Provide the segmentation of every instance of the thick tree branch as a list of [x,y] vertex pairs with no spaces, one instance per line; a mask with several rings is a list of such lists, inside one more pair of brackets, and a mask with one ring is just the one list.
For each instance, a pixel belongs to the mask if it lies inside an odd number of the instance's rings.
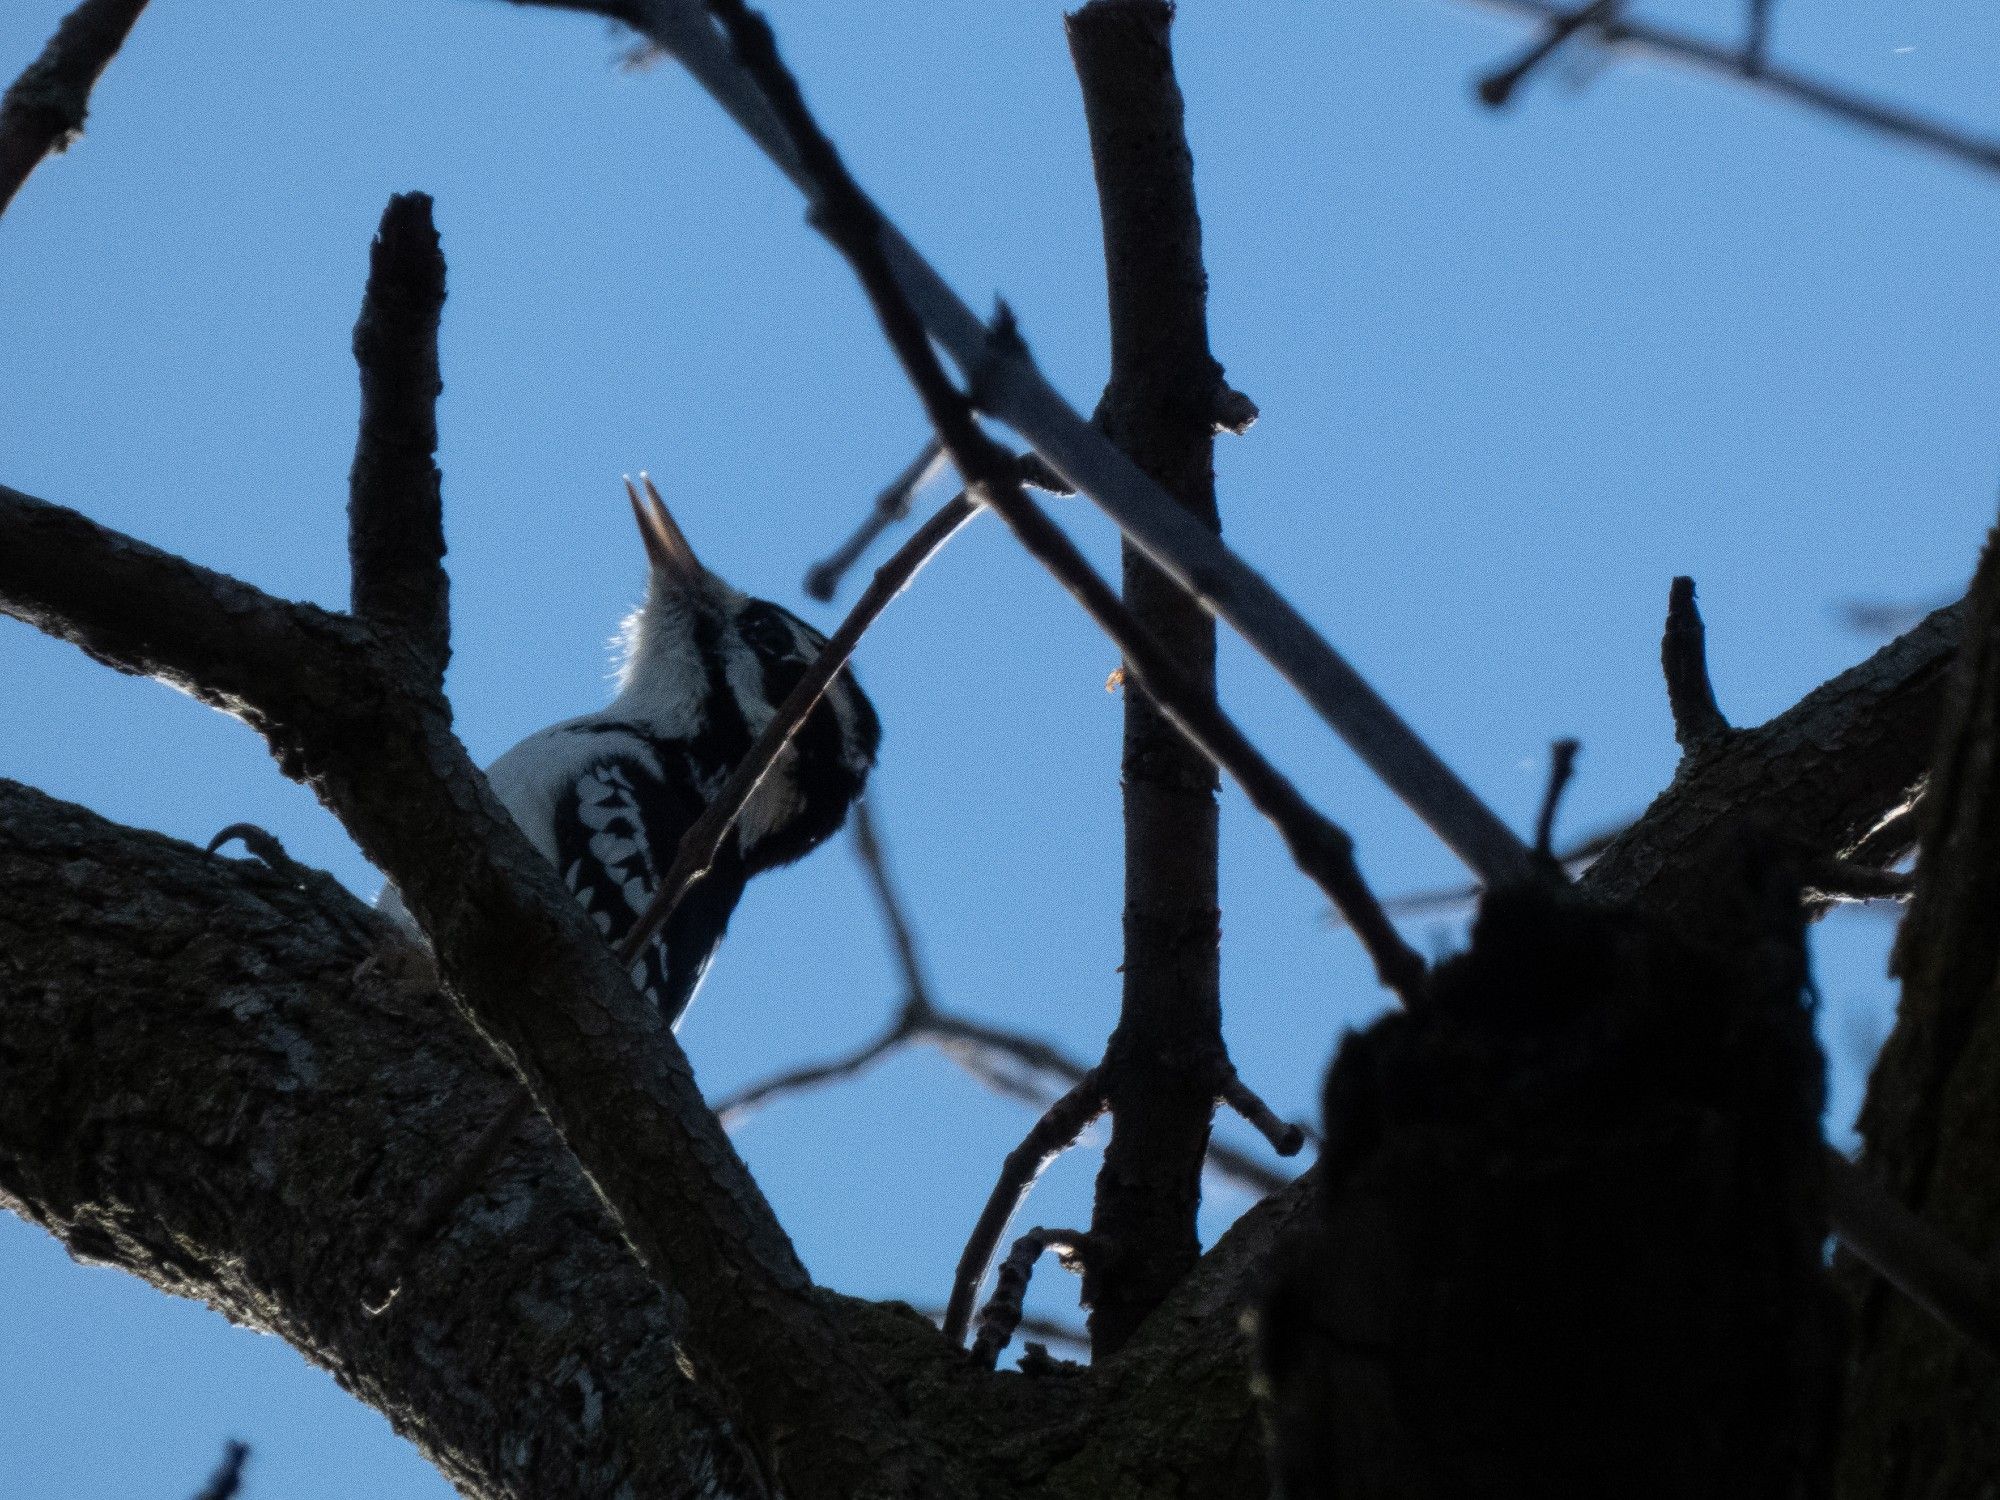
[[62,22],[41,53],[0,98],[0,214],[4,212],[25,180],[48,155],[65,150],[83,130],[92,88],[124,42],[148,0],[83,0]]
[[282,601],[95,526],[79,515],[0,487],[0,609],[74,643],[107,665],[164,679],[258,727],[286,772],[309,781],[372,860],[389,874],[432,942],[447,989],[518,1070],[616,1213],[636,1250],[693,1310],[689,1335],[778,1463],[789,1444],[828,1445],[815,1460],[813,1487],[829,1494],[920,1492],[902,1427],[817,1305],[790,1244],[699,1094],[680,1050],[543,860],[498,804],[450,731],[448,709],[427,678],[413,677],[409,652],[358,621]]
[[427,194],[392,196],[370,251],[370,272],[353,339],[361,386],[359,433],[350,477],[349,538],[353,614],[406,641],[436,686],[441,687],[450,652],[449,581],[441,563],[445,554],[440,475],[434,461],[438,438],[434,404],[442,388],[436,338],[445,294],[445,266]]
[[[1124,693],[1122,772],[1125,886],[1121,1010],[1100,1070],[1112,1126],[1095,1189],[1092,1233],[1124,1249],[1089,1265],[1084,1278],[1094,1354],[1114,1353],[1200,1256],[1196,1222],[1218,1073],[1228,1067],[1221,1029],[1218,781],[1214,764],[1138,688]],[[1095,420],[1120,449],[1207,529],[1220,531],[1213,472],[1214,411],[1223,371],[1209,350],[1200,224],[1170,40],[1172,8],[1165,0],[1094,0],[1065,19],[1069,45],[1082,93],[1103,230],[1112,368]],[[1121,548],[1123,599],[1136,625],[1155,639],[1196,695],[1214,699],[1216,636],[1214,618],[1128,540]]]
[[446,1152],[473,1136],[513,1079],[440,993],[402,978],[393,927],[336,887],[305,884],[255,861],[222,859],[0,780],[0,1204],[53,1233],[75,1257],[112,1265],[286,1340],[379,1410],[463,1491],[482,1500],[534,1500],[556,1494],[607,1500],[623,1482],[643,1493],[687,1493],[704,1470],[741,1497],[768,1494],[758,1461],[718,1388],[676,1362],[687,1310],[647,1278],[573,1158],[539,1120],[501,1161],[470,1211],[433,1243],[385,1317],[364,1314],[361,1282],[370,1252]]

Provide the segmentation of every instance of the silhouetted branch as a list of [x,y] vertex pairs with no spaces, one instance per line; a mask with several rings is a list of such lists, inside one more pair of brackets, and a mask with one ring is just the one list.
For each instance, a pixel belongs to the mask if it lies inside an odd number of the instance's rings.
[[[886,1027],[872,1039],[837,1057],[786,1071],[733,1092],[711,1105],[725,1124],[734,1125],[758,1107],[790,1094],[850,1078],[904,1047],[915,1043],[934,1047],[992,1090],[1041,1110],[1088,1075],[1089,1067],[1040,1038],[971,1020],[937,1006],[919,957],[907,914],[888,872],[869,802],[858,801],[850,822],[855,844],[895,950],[905,989],[903,1001]],[[1206,1166],[1223,1180],[1260,1197],[1276,1191],[1292,1179],[1219,1139],[1210,1139]],[[1294,1123],[1278,1127],[1314,1139],[1308,1128]]]
[[48,155],[65,150],[83,130],[92,88],[124,42],[148,0],[83,0],[60,24],[43,50],[0,98],[0,214],[4,212],[25,180]]
[[445,553],[440,474],[433,459],[439,440],[434,407],[442,386],[436,341],[446,289],[446,269],[427,194],[411,193],[391,197],[370,252],[370,272],[352,341],[362,389],[359,431],[350,477],[349,522],[352,613],[402,636],[441,685],[450,652],[449,581],[441,563]]
[[236,1440],[230,1440],[225,1445],[223,1459],[200,1492],[195,1496],[195,1500],[234,1500],[241,1487],[242,1470],[251,1450],[248,1445]]
[[1602,23],[1604,18],[1613,13],[1620,0],[1592,0],[1589,4],[1551,18],[1542,35],[1518,60],[1486,75],[1476,85],[1477,97],[1490,108],[1505,107],[1521,83],[1581,28]]
[[[1078,549],[1022,490],[1012,457],[981,431],[967,399],[946,378],[921,321],[898,285],[883,244],[887,228],[806,109],[795,81],[779,60],[768,26],[736,0],[713,0],[753,77],[765,88],[817,189],[815,223],[853,265],[889,340],[970,493],[994,509],[1027,548],[1069,591],[1122,650],[1132,675],[1179,728],[1237,780],[1253,805],[1277,826],[1299,867],[1339,906],[1372,958],[1382,982],[1406,1000],[1420,993],[1427,966],[1398,936],[1359,874],[1349,837],[1310,805],[1212,701],[1187,681],[1171,658],[1137,622]],[[987,342],[1003,359],[1019,342],[1005,309]],[[1506,840],[1526,861],[1525,847],[1508,831]],[[682,845],[686,852],[702,826],[698,822]]]
[[1103,1254],[1102,1241],[1079,1231],[1036,1227],[1018,1239],[998,1270],[994,1294],[979,1314],[977,1330],[970,1351],[973,1364],[991,1370],[1022,1320],[1023,1302],[1037,1260],[1045,1250],[1055,1250],[1064,1269],[1080,1273],[1093,1257]]
[[1905,901],[1914,891],[1914,874],[1846,860],[1827,860],[1808,865],[1806,872],[1806,899],[1836,902]]
[[1705,628],[1696,603],[1694,580],[1683,575],[1672,580],[1660,655],[1677,742],[1686,754],[1711,743],[1729,731],[1729,724],[1719,709],[1710,680],[1705,655]]
[[1552,745],[1549,774],[1537,820],[1534,847],[1539,856],[1554,860],[1551,844],[1555,819],[1564,792],[1572,776],[1580,742],[1572,738],[1556,740]]
[[[1530,870],[1527,848],[1269,583],[1177,504],[1062,400],[1035,366],[1018,337],[997,338],[871,204],[871,241],[886,262],[882,274],[898,287],[928,336],[946,350],[971,383],[978,406],[1021,433],[1054,472],[1089,496],[1160,566],[1277,667],[1329,726],[1463,859],[1487,881],[1526,877]],[[824,215],[826,183],[806,161],[799,139],[712,23],[699,0],[530,0],[625,21],[683,64]],[[1218,419],[1241,420],[1242,406],[1224,401]]]
[[1280,1156],[1289,1157],[1297,1154],[1303,1147],[1306,1137],[1302,1127],[1281,1120],[1260,1097],[1243,1082],[1233,1065],[1228,1065],[1223,1080],[1219,1096],[1233,1109],[1262,1134]]
[[[1732,79],[1854,125],[1931,150],[1983,170],[2000,171],[2000,144],[1924,117],[1903,107],[1875,100],[1771,64],[1762,55],[1755,29],[1745,49],[1733,49],[1674,29],[1634,20],[1623,12],[1598,18],[1591,26],[1594,37],[1606,47],[1687,67],[1710,75]],[[1552,23],[1576,14],[1557,0],[1464,0],[1468,3],[1512,15]]]
[[884,531],[908,515],[914,494],[941,471],[946,462],[941,445],[933,434],[913,460],[880,492],[869,514],[848,540],[825,559],[811,567],[804,576],[803,587],[808,596],[823,602],[832,600],[842,577]]
[[955,1344],[963,1344],[972,1313],[974,1300],[1009,1220],[1047,1164],[1076,1141],[1084,1129],[1103,1112],[1103,1092],[1095,1069],[1054,1103],[1003,1162],[1001,1174],[962,1253],[946,1309],[942,1332]]

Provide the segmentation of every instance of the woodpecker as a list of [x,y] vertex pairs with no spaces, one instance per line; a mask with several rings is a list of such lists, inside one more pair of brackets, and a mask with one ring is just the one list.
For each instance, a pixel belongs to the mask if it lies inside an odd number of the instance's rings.
[[[487,768],[488,783],[535,847],[553,864],[606,941],[616,946],[642,914],[683,837],[825,643],[825,636],[775,603],[744,595],[703,566],[647,475],[644,502],[628,478],[626,489],[650,565],[644,603],[623,622],[617,694],[606,708],[532,733]],[[672,1025],[692,1000],[749,878],[802,857],[840,828],[873,763],[881,734],[876,712],[848,671],[842,670],[751,798],[706,876],[691,888],[660,935],[634,960],[632,979]]]

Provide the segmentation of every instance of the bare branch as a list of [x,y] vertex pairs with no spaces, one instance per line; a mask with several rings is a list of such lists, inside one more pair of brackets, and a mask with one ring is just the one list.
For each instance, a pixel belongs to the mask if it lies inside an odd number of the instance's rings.
[[1588,4],[1551,18],[1543,33],[1518,60],[1486,75],[1477,82],[1476,92],[1481,102],[1492,108],[1504,107],[1524,80],[1538,68],[1581,28],[1602,23],[1614,10],[1621,0],[1592,0]]
[[619,947],[620,962],[628,966],[670,918],[687,889],[707,871],[743,809],[779,755],[805,721],[834,677],[844,668],[864,633],[937,551],[977,512],[978,505],[962,494],[939,509],[881,568],[828,642],[772,716],[716,796],[682,838],[671,867],[662,878],[648,906]]
[[1094,1069],[1073,1088],[1054,1103],[1004,1161],[999,1178],[961,1256],[946,1309],[942,1332],[954,1344],[963,1344],[972,1313],[974,1299],[1009,1220],[1046,1166],[1079,1137],[1084,1129],[1102,1113],[1104,1105],[1101,1083]]
[[1080,1272],[1095,1259],[1106,1259],[1103,1242],[1092,1235],[1072,1230],[1035,1228],[1019,1238],[999,1267],[994,1294],[979,1314],[977,1330],[970,1351],[973,1364],[991,1371],[1021,1322],[1025,1295],[1036,1261],[1045,1250],[1056,1250],[1065,1269]]
[[[1127,1251],[1090,1269],[1084,1290],[1095,1354],[1114,1353],[1198,1259],[1201,1178],[1216,1100],[1215,1074],[1227,1065],[1221,1027],[1218,779],[1215,765],[1141,689],[1124,693],[1120,786],[1124,821],[1124,898],[1120,1012],[1101,1065],[1112,1129],[1097,1179],[1091,1229]],[[1206,329],[1207,282],[1183,103],[1171,56],[1172,7],[1163,0],[1093,0],[1065,18],[1065,31],[1082,94],[1102,226],[1111,351],[1110,374],[1094,420],[1121,449],[1207,529],[1220,529],[1214,471],[1215,393],[1224,383]],[[1158,642],[1193,694],[1214,704],[1216,623],[1200,605],[1128,540],[1121,545],[1122,600],[1137,627]]]
[[391,197],[370,252],[370,272],[353,340],[361,387],[360,426],[350,478],[349,525],[353,614],[404,638],[439,685],[450,655],[449,582],[441,564],[445,552],[435,404],[442,387],[436,344],[445,292],[445,265],[427,194],[411,193]]
[[1551,846],[1555,818],[1564,792],[1572,776],[1580,742],[1572,738],[1556,740],[1552,746],[1549,775],[1537,820],[1534,847],[1537,855],[1554,862]]
[[225,1445],[223,1460],[194,1500],[232,1500],[239,1494],[243,1467],[250,1453],[249,1445],[231,1439]]
[[1708,746],[1728,733],[1730,726],[1718,707],[1709,676],[1705,653],[1705,628],[1695,601],[1694,580],[1682,575],[1672,581],[1660,657],[1677,741],[1685,754]]
[[[908,916],[889,876],[868,800],[857,803],[850,822],[855,845],[891,938],[906,991],[901,1004],[885,1028],[869,1041],[835,1058],[783,1072],[719,1099],[712,1106],[727,1125],[737,1124],[754,1109],[786,1095],[853,1077],[892,1053],[912,1044],[931,1045],[995,1092],[1042,1110],[1089,1074],[1089,1067],[1040,1038],[971,1020],[939,1007],[921,963]],[[1284,1187],[1291,1179],[1224,1141],[1210,1139],[1206,1164],[1219,1178],[1260,1197]],[[1311,1140],[1312,1132],[1296,1123],[1279,1127]]]
[[1915,878],[1911,873],[1882,868],[1851,860],[1828,859],[1806,866],[1806,899],[1810,902],[1861,902],[1882,900],[1900,903],[1913,893]]
[[83,131],[91,90],[128,35],[148,0],[84,0],[64,18],[43,50],[0,99],[0,214],[4,212],[26,179],[48,155],[65,150]]
[[[1178,505],[1063,401],[1036,368],[1018,339],[997,339],[892,225],[875,213],[874,221],[888,272],[931,337],[936,339],[970,380],[979,406],[1023,435],[1058,476],[1090,496],[1147,555],[1266,657],[1361,758],[1487,882],[1526,877],[1531,868],[1525,845],[1441,760],[1270,584]],[[793,137],[696,0],[552,0],[559,8],[589,11],[628,23],[686,67],[816,206],[823,207],[822,185],[806,166]]]
[[811,567],[804,576],[803,587],[808,596],[823,602],[831,600],[847,570],[854,565],[879,535],[908,516],[913,496],[942,470],[946,461],[940,444],[933,434],[916,456],[879,494],[871,511],[851,537],[825,559]]
[[1219,1094],[1224,1101],[1262,1134],[1280,1156],[1294,1156],[1303,1148],[1306,1136],[1302,1127],[1279,1119],[1266,1102],[1243,1082],[1233,1065],[1228,1065]]
[[[1925,118],[1900,106],[1878,101],[1770,64],[1763,56],[1755,26],[1744,50],[1732,49],[1678,30],[1633,20],[1622,12],[1600,17],[1590,30],[1608,48],[1683,66],[1710,75],[1735,80],[1861,128],[1922,147],[1983,170],[2000,172],[2000,143]],[[1575,13],[1559,0],[1465,0],[1468,4],[1553,24]]]
[[[1420,993],[1427,966],[1391,926],[1355,867],[1351,839],[1307,802],[1211,700],[1187,682],[1168,654],[1141,628],[1077,548],[1022,491],[1015,462],[980,429],[965,398],[947,380],[914,309],[901,293],[885,249],[888,228],[816,125],[777,53],[767,25],[737,0],[713,0],[755,78],[764,86],[797,144],[811,181],[818,182],[816,222],[856,270],[891,344],[970,493],[990,506],[1119,646],[1134,677],[1178,727],[1237,780],[1254,806],[1278,827],[1299,867],[1326,891],[1361,939],[1385,985],[1406,998]],[[988,342],[1003,352],[1018,342],[1005,311]],[[1526,861],[1526,851],[1510,831],[1506,836]],[[682,845],[694,844],[699,822]]]

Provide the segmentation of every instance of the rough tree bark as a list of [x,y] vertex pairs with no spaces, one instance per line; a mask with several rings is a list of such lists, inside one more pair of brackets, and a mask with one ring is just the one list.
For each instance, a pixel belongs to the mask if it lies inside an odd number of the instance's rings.
[[[574,1160],[545,1126],[523,1132],[465,1215],[438,1240],[382,1318],[365,1316],[361,1281],[380,1237],[444,1156],[476,1135],[507,1077],[482,1042],[428,986],[408,986],[369,913],[341,893],[128,829],[11,785],[0,802],[0,1200],[72,1249],[286,1337],[384,1412],[469,1494],[507,1499],[561,1493],[762,1493],[752,1454],[686,1325],[689,1308],[648,1278]],[[962,1455],[968,1495],[1240,1497],[1261,1463],[1238,1324],[1269,1244],[1303,1212],[1309,1181],[1265,1202],[1225,1237],[1120,1355],[1085,1373],[979,1374],[908,1310],[811,1294],[921,1428]],[[1910,795],[1903,746],[1933,737],[1956,614],[1946,611],[1733,746],[1726,780],[1740,800],[1836,848],[1851,826],[1871,824]],[[1687,830],[1720,815],[1715,773],[1693,771],[1623,839],[1619,883],[1667,884],[1656,861],[1686,848]],[[1838,813],[1822,816],[1820,793],[1837,786]]]
[[[1893,966],[1904,982],[1897,1024],[1871,1080],[1860,1127],[1866,1143],[1862,1166],[1944,1233],[1989,1266],[2000,1231],[2000,1184],[1993,1170],[2000,1139],[2000,831],[2000,532],[1989,542],[1966,603],[1965,642],[1951,676],[1949,706],[1924,804],[1917,889],[1898,941]],[[1986,1492],[2000,1463],[2000,1369],[1990,1355],[1964,1345],[1863,1275],[1850,1280],[1859,1297],[1839,1492],[1856,1500],[1937,1500]]]

